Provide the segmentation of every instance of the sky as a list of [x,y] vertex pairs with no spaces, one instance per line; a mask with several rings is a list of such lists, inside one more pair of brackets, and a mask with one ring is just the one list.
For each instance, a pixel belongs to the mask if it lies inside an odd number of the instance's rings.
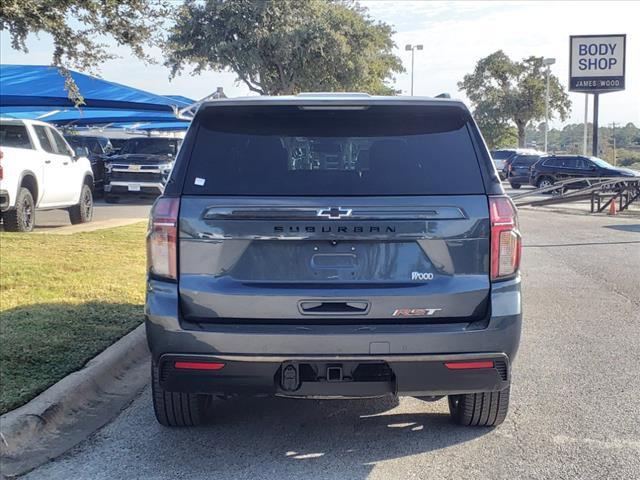
[[[640,2],[531,2],[446,2],[361,0],[372,18],[393,25],[395,32],[396,53],[402,60],[408,72],[396,76],[393,84],[405,94],[409,94],[411,54],[403,49],[406,44],[423,44],[424,50],[415,52],[414,94],[432,96],[446,91],[456,98],[466,99],[457,88],[457,82],[473,70],[478,60],[500,49],[515,60],[533,55],[556,58],[556,63],[550,68],[566,87],[568,80],[569,35],[627,33],[626,90],[600,96],[600,124],[633,122],[640,126],[640,6]],[[176,94],[198,99],[210,94],[219,86],[231,97],[251,94],[245,86],[238,82],[232,72],[206,72],[196,77],[185,73],[173,80],[169,80],[169,70],[162,65],[161,53],[158,49],[149,52],[161,62],[156,65],[148,65],[134,57],[128,49],[113,45],[113,51],[121,57],[105,62],[97,73],[104,79],[125,84],[160,94]],[[50,64],[53,49],[51,38],[46,35],[30,36],[27,44],[30,51],[26,54],[11,49],[7,31],[0,33],[0,58],[2,63],[21,64]],[[584,116],[584,94],[570,93],[572,111],[566,123],[582,123]],[[561,126],[560,120],[552,120],[552,126]]]

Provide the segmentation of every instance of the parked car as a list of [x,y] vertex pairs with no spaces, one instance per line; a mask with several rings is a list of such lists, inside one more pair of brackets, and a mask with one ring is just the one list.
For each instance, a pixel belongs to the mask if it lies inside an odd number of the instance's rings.
[[512,188],[519,189],[521,185],[529,183],[529,179],[533,165],[541,159],[540,154],[535,154],[528,153],[524,154],[515,154],[505,166],[505,179],[508,180]]
[[[640,176],[640,172],[635,171],[627,168],[616,167],[597,157],[590,157],[575,155],[545,155],[534,165],[531,171],[529,183],[539,188],[549,187],[559,181],[575,178],[618,177],[633,177]],[[570,185],[570,188],[580,188],[587,184],[580,182]]]
[[107,137],[99,136],[72,135],[68,134],[64,136],[68,143],[75,149],[82,147],[88,148],[88,157],[91,163],[94,179],[94,191],[103,191],[104,185],[104,162],[106,157],[112,153],[113,149],[111,142]]
[[161,137],[137,137],[126,140],[119,153],[108,158],[105,164],[105,198],[107,202],[115,202],[119,197],[131,193],[157,196],[163,193],[166,182],[182,140],[177,138]]
[[34,227],[36,210],[55,209],[63,208],[67,210],[72,224],[88,222],[92,219],[93,207],[93,175],[85,147],[79,148],[74,152],[61,135],[53,126],[40,121],[0,118],[0,149],[2,153],[0,167],[0,209],[5,230],[25,232],[31,231]]
[[492,159],[502,181],[503,180],[507,179],[508,173],[508,168],[513,159],[520,155],[540,155],[544,153],[528,148],[515,148],[513,149],[504,149],[492,150],[491,153]]
[[511,372],[520,337],[521,317],[519,264],[521,244],[515,207],[499,183],[493,182],[491,158],[467,107],[460,101],[414,97],[374,97],[364,94],[305,94],[289,97],[264,97],[204,102],[195,116],[164,192],[152,208],[148,237],[148,280],[145,312],[147,337],[152,357],[152,397],[157,421],[170,427],[202,423],[216,394],[273,394],[293,398],[371,397],[397,394],[437,399],[446,395],[453,420],[461,425],[490,426],[501,424],[507,413]]
[[504,170],[506,161],[516,155],[517,151],[516,149],[500,149],[498,150],[492,150],[490,153],[494,164],[500,176],[501,180],[504,180],[505,178]]

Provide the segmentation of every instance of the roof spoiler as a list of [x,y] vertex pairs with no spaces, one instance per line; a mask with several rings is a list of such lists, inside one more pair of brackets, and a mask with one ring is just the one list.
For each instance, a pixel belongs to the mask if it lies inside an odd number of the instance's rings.
[[451,95],[450,94],[445,92],[446,93],[441,93],[435,96],[435,98],[451,99]]

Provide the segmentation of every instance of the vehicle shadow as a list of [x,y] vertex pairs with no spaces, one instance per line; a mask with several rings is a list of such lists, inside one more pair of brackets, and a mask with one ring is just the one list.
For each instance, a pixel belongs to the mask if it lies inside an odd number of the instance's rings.
[[626,224],[622,225],[605,225],[604,228],[606,228],[620,231],[636,233],[640,233],[640,224]]
[[[169,429],[158,426],[154,427],[156,434],[146,438],[144,450],[137,452],[138,460],[154,464],[157,471],[168,472],[175,468],[175,459],[180,457],[190,478],[308,478],[363,479],[368,477],[377,462],[427,453],[472,440],[493,431],[487,428],[467,428],[454,425],[450,420],[445,400],[433,404],[409,398],[399,406],[396,397],[389,396],[377,399],[349,400],[302,400],[275,398],[219,400],[214,403],[214,418],[209,425],[193,429]],[[152,401],[148,398],[149,413]]]
[[115,207],[125,205],[147,205],[151,206],[156,201],[156,197],[145,196],[127,195],[123,195],[121,196],[117,196],[114,201],[108,202],[103,198],[95,202],[102,207]]

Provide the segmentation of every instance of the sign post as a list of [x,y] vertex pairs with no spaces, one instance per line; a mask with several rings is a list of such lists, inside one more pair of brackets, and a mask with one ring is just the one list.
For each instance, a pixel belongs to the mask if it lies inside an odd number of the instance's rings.
[[598,156],[598,130],[599,94],[624,90],[625,82],[626,33],[616,35],[582,35],[570,36],[569,91],[594,94],[593,123],[593,148],[592,152],[593,156]]

